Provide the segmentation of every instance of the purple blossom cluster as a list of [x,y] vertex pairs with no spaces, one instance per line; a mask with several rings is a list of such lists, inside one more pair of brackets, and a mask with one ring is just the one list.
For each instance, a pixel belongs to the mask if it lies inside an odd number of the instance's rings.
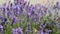
[[[35,6],[33,5],[32,4],[30,5],[30,3],[26,1],[23,0],[14,0],[14,3],[12,3],[9,1],[8,5],[6,5],[6,3],[4,3],[2,7],[0,7],[0,31],[4,31],[5,32],[5,34],[58,34],[58,28],[56,24],[58,22],[56,20],[57,20],[57,18],[59,16],[59,10],[60,8],[58,6],[60,6],[58,2],[56,3],[56,5],[53,6],[51,5],[50,7],[46,7],[44,5],[37,4]],[[52,12],[55,12],[55,14],[53,15],[53,13]],[[10,28],[10,31],[9,31]],[[10,33],[11,30],[11,33]],[[52,7],[51,7],[52,6]],[[53,17],[53,18],[52,17]]]
[[23,34],[22,28],[18,27],[20,28],[12,29],[12,34]]

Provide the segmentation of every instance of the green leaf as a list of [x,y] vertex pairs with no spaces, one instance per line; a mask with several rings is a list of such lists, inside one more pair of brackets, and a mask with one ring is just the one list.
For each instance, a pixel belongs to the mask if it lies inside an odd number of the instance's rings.
[[10,26],[6,27],[5,34],[12,34],[10,27],[8,27]]
[[35,29],[39,30],[39,25],[37,23],[35,26]]
[[13,26],[11,27],[16,28],[18,27],[18,23],[14,24],[13,25]]
[[55,31],[54,34],[58,34],[58,28],[54,28]]

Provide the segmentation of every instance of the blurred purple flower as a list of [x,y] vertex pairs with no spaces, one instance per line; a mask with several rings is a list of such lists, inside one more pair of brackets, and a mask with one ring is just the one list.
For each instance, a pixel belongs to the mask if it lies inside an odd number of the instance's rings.
[[16,10],[17,5],[13,5],[12,7],[13,11]]
[[33,5],[32,5],[27,8],[30,10],[33,8]]
[[17,5],[19,1],[20,0],[14,0],[14,4]]
[[41,24],[40,26],[40,30],[44,29],[43,28]]
[[26,34],[28,34],[29,30],[26,30]]
[[41,13],[41,15],[43,18],[46,14],[47,13]]
[[20,2],[18,3],[24,4],[24,0],[19,0]]
[[60,9],[60,5],[58,5],[57,8]]
[[18,20],[17,17],[13,17],[12,20],[12,24],[15,24],[17,21]]
[[52,32],[52,30],[48,30],[48,32]]
[[7,20],[4,16],[0,16],[1,22],[2,20],[1,25],[3,26]]
[[1,22],[2,27],[5,23],[6,22]]
[[23,34],[22,28],[19,27],[17,32],[20,34]]
[[35,10],[37,10],[37,12],[40,11],[41,7],[41,5],[39,3],[35,5]]
[[9,11],[9,7],[7,7],[6,10]]
[[41,24],[40,27],[41,31],[44,27],[45,28],[46,25],[46,21],[43,21],[45,22]]
[[3,31],[3,27],[4,26],[0,25],[0,31]]
[[11,14],[12,15],[10,11],[7,11],[7,17],[10,18],[11,18]]
[[17,30],[16,29],[12,29],[12,34],[18,34]]
[[43,29],[42,31],[41,29],[39,34],[44,34]]
[[34,15],[34,11],[31,11],[31,15]]
[[22,28],[19,27],[15,29],[12,29],[12,34],[23,34]]
[[5,17],[6,9],[5,8],[2,8],[2,12],[3,11],[2,13]]
[[0,6],[0,11],[2,11],[2,6]]
[[28,34],[30,31],[30,23],[27,23],[26,32],[26,34]]
[[2,6],[3,14],[5,17],[6,8],[6,4],[5,2]]
[[39,22],[39,14],[37,13],[35,14],[34,15],[34,20],[35,22]]
[[42,5],[41,8],[41,9],[45,14],[47,12],[47,8],[46,7]]
[[3,9],[4,14],[6,9],[4,8],[3,8]]
[[16,6],[16,9],[14,11],[14,15],[17,16],[18,14],[18,8]]
[[56,2],[56,5],[59,5],[59,2]]
[[27,29],[30,30],[30,23],[27,23]]
[[45,8],[45,6],[43,4],[41,7],[41,10],[44,10]]
[[2,8],[6,8],[6,3],[7,2],[3,3]]
[[48,34],[49,34],[53,31],[51,30],[49,30],[47,28],[45,32]]
[[43,27],[47,26],[46,25],[46,19],[43,24]]
[[5,17],[4,19],[2,19],[1,25],[3,26],[7,20]]
[[11,3],[10,6],[11,8],[13,5],[13,3]]
[[27,14],[27,18],[29,19],[31,17],[31,13],[29,11]]
[[31,13],[28,12],[28,16],[31,16]]
[[27,3],[28,2],[25,2],[20,6],[24,9],[26,9]]

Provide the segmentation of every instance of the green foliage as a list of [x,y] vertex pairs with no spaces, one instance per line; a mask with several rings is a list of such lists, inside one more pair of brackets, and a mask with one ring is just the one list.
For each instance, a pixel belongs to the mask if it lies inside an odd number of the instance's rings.
[[6,25],[5,34],[12,34],[11,29],[8,25],[7,27]]

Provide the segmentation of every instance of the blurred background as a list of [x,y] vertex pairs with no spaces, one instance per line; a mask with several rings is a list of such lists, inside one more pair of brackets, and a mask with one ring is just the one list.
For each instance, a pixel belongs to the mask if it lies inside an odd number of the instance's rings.
[[[57,2],[57,1],[60,2],[60,0],[24,0],[30,2],[30,4],[34,4],[34,5],[38,3],[43,4],[47,4],[48,3],[53,4]],[[9,2],[7,1],[15,2],[12,0],[0,0],[0,5],[1,5],[6,2],[7,3]]]

